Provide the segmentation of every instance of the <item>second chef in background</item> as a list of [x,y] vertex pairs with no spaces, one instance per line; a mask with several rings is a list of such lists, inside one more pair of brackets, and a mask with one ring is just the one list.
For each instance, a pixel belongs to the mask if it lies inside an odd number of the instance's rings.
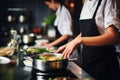
[[51,9],[55,11],[56,11],[56,18],[54,24],[54,25],[56,29],[56,40],[52,41],[54,42],[48,43],[43,42],[41,45],[44,46],[48,47],[55,46],[59,47],[60,46],[68,42],[68,41],[73,34],[72,29],[72,18],[70,13],[66,6],[65,7],[64,0],[44,0],[46,5]]

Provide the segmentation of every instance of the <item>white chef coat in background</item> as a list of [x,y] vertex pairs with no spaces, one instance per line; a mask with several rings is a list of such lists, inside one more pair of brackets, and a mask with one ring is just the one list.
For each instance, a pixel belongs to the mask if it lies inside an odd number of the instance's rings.
[[60,6],[56,12],[56,18],[54,24],[54,26],[57,26],[58,30],[61,34],[62,35],[67,34],[71,36],[73,35],[72,28],[72,21],[71,16],[68,10],[65,6],[62,5],[61,8]]

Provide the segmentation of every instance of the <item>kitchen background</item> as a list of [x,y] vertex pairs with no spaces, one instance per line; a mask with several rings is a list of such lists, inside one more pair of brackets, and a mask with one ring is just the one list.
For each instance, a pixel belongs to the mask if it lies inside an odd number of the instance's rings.
[[[44,0],[0,0],[0,38],[1,36],[0,41],[0,46],[3,46],[8,39],[6,38],[8,38],[10,34],[10,30],[12,29],[16,29],[17,30],[19,34],[26,32],[31,33],[31,32],[35,32],[38,33],[34,30],[37,29],[39,33],[39,34],[43,34],[44,32],[43,30],[44,26],[43,22],[45,18],[49,16],[52,11],[44,4]],[[78,21],[80,12],[82,5],[82,0],[65,0],[66,5],[68,6],[71,12],[73,19],[73,24],[74,22],[73,28],[74,26],[73,30],[75,35],[79,32],[78,25]],[[118,0],[118,4],[119,10],[118,9],[119,14],[117,15],[120,15],[120,0]]]
[[[14,0],[0,0],[0,36],[3,37],[3,35],[5,39],[1,38],[0,41],[0,46],[1,46],[8,40],[5,38],[8,38],[10,34],[10,30],[12,29],[16,29],[19,34],[22,33],[26,32],[30,33],[31,32],[35,32],[36,29],[40,31],[37,31],[42,33],[39,34],[43,34],[45,32],[43,31],[41,32],[41,29],[44,28],[44,24],[43,23],[44,19],[50,15],[52,11],[44,4],[44,0],[16,0],[18,1]],[[66,5],[68,6],[70,10],[73,17],[74,25],[74,29],[73,27],[74,34],[78,34],[77,33],[79,29],[77,29],[78,24],[76,23],[78,23],[79,15],[81,8],[82,4],[82,0],[65,0]]]

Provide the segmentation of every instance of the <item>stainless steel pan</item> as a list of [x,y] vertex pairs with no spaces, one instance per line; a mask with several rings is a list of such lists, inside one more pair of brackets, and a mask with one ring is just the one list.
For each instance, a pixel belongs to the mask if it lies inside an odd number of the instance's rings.
[[[65,69],[67,67],[68,63],[68,61],[71,61],[76,59],[68,59],[56,60],[50,61],[37,59],[33,59],[33,68],[38,70],[46,72],[51,71]],[[62,54],[56,53],[44,53],[46,54],[53,55],[57,57],[62,57]],[[39,56],[42,55],[44,54],[39,54]]]

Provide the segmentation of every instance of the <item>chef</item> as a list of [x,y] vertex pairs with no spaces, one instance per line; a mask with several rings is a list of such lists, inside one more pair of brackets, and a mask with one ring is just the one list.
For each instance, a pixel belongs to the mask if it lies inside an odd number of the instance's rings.
[[54,25],[56,29],[56,40],[50,43],[45,43],[44,41],[41,45],[48,47],[55,46],[59,47],[60,46],[68,42],[68,39],[73,35],[72,28],[72,22],[71,15],[69,11],[65,6],[64,4],[64,0],[44,0],[46,5],[48,5],[49,8],[55,11],[56,11],[56,18],[54,24]]
[[115,49],[114,45],[119,41],[119,36],[117,26],[118,28],[118,25],[116,21],[117,17],[116,12],[117,8],[116,7],[116,0],[84,0],[84,3],[81,14],[80,15],[79,28],[80,26],[80,34],[74,39],[70,42],[60,47],[57,51],[58,52],[62,52],[64,57],[65,58],[69,58],[69,57],[77,47],[81,44],[82,46],[80,59],[80,64],[82,68],[97,80],[120,80],[120,69],[116,55]]

